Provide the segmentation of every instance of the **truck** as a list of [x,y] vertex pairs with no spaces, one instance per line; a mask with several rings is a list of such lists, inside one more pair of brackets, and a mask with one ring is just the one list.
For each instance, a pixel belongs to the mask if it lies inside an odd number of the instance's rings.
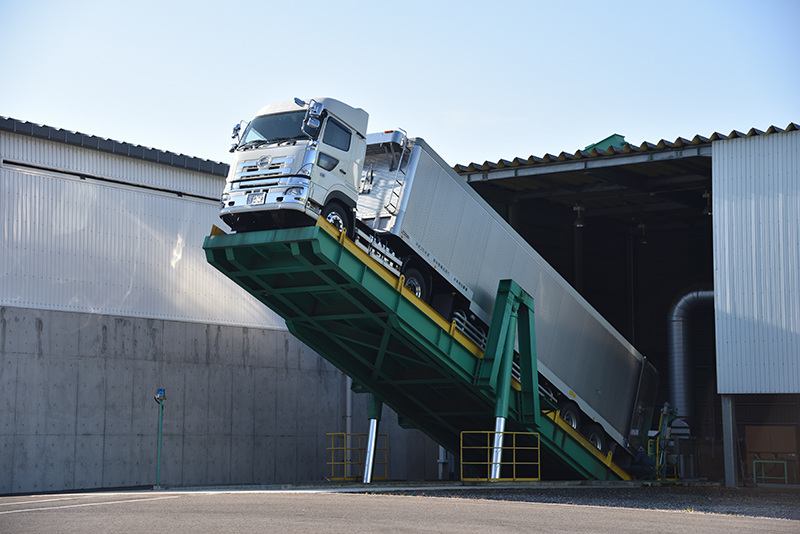
[[234,126],[233,160],[221,200],[220,217],[235,233],[310,225],[322,216],[388,270],[401,278],[402,284],[478,345],[484,347],[499,279],[514,279],[534,300],[540,394],[558,406],[562,418],[600,450],[618,455],[634,455],[639,447],[646,446],[654,409],[658,371],[499,215],[421,137],[411,138],[401,129],[367,134],[368,113],[331,98],[297,99],[264,107],[249,123]]

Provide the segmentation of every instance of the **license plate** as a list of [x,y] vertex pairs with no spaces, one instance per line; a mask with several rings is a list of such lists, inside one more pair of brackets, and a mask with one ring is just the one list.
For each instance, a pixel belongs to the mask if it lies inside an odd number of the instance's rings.
[[260,192],[258,193],[251,193],[247,195],[247,205],[257,205],[265,203],[266,196],[266,192]]

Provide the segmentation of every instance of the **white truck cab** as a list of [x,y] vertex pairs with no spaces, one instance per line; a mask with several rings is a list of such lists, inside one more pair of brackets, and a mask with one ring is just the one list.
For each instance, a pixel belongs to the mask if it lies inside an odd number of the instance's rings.
[[335,224],[345,226],[350,234],[354,227],[354,213],[366,148],[367,112],[350,106],[332,98],[319,98],[305,102],[297,98],[293,101],[265,106],[241,131],[241,124],[235,126],[233,136],[238,141],[230,148],[234,156],[221,200],[220,218],[235,231],[249,231],[312,224],[321,215]]

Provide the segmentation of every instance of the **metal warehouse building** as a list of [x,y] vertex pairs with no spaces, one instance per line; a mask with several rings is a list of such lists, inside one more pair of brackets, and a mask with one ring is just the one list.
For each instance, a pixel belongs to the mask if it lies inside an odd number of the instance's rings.
[[[221,225],[217,213],[228,165],[0,117],[0,218],[3,232],[0,259],[0,494],[151,485],[157,480],[158,407],[153,394],[164,387],[162,485],[260,484],[320,481],[331,475],[328,432],[367,432],[367,398],[351,393],[345,375],[289,335],[282,320],[207,264],[201,243],[213,224]],[[388,435],[389,456],[388,476],[395,479],[437,478],[438,447],[419,432],[399,428],[395,414],[388,413],[380,430]]]
[[[290,335],[279,318],[206,264],[201,244],[217,216],[227,165],[0,117],[0,216],[3,226],[0,283],[0,494],[155,484],[158,406],[152,399],[157,388],[165,388],[162,483],[168,485],[249,484],[322,480],[329,474],[326,432],[367,431],[367,398],[350,392],[345,376]],[[684,477],[728,481],[751,475],[756,460],[769,474],[797,467],[797,436],[800,413],[800,130],[790,126],[633,146],[618,135],[576,152],[459,166],[455,169],[565,278],[660,371],[659,401],[675,405],[685,425]],[[437,479],[438,447],[419,432],[399,428],[396,414],[385,414],[382,431],[388,433],[389,479]],[[778,435],[779,447],[761,443]]]
[[752,477],[754,466],[773,478],[766,481],[790,481],[797,464],[800,416],[800,133],[794,122],[784,129],[755,130],[631,145],[618,134],[577,152],[459,166],[455,169],[607,319],[653,363],[660,372],[660,402],[670,401],[690,429],[684,476],[733,483],[736,476]]

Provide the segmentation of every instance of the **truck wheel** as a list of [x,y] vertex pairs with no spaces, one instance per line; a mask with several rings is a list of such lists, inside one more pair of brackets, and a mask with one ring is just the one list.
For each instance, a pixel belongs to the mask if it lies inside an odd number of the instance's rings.
[[428,297],[426,283],[422,273],[417,269],[412,267],[404,271],[405,281],[405,287],[409,289],[414,294],[419,298],[427,302]]
[[589,442],[599,450],[604,453],[608,451],[606,434],[601,425],[592,422],[585,431],[585,435]]
[[559,405],[560,414],[562,419],[571,427],[577,431],[580,431],[580,411],[575,403],[567,400],[568,401],[562,401]]
[[336,228],[341,231],[343,227],[347,230],[347,236],[351,238],[354,234],[354,229],[349,212],[339,202],[331,201],[324,208],[322,212],[322,217],[323,217]]

